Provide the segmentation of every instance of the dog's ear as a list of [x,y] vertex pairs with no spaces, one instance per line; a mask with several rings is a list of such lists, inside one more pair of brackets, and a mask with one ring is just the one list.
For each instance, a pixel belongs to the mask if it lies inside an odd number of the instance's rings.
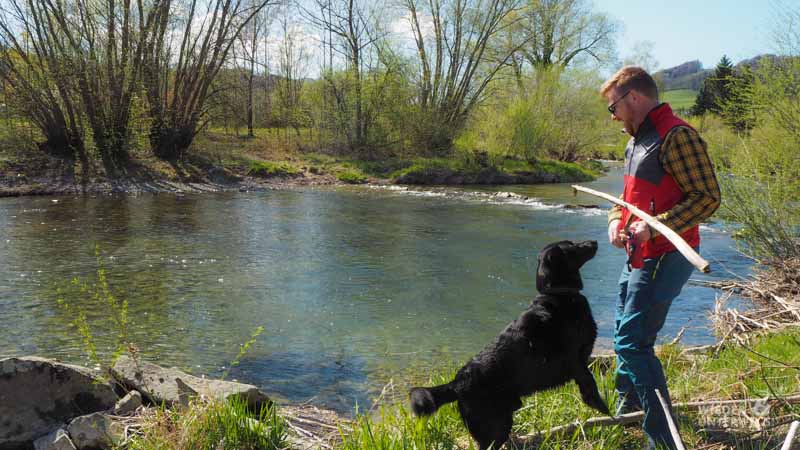
[[559,267],[563,267],[564,262],[566,256],[558,244],[551,244],[543,249],[539,254],[536,280],[537,290],[541,293],[552,288],[555,276],[556,278]]

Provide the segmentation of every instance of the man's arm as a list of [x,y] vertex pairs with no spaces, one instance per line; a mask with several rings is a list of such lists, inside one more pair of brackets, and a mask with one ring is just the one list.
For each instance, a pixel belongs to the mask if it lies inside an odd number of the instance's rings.
[[[679,234],[702,222],[713,214],[718,208],[721,202],[721,195],[713,165],[708,155],[706,144],[695,130],[685,127],[676,127],[667,136],[662,146],[660,157],[660,161],[665,171],[672,175],[678,186],[685,195],[684,199],[669,210],[655,216],[663,223]],[[661,233],[651,230],[652,238]]]

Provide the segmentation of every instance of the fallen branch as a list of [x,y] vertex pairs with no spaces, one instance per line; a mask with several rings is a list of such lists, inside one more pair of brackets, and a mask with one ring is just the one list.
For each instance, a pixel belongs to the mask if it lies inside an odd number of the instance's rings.
[[[578,421],[554,427],[547,430],[527,434],[516,438],[515,441],[519,444],[527,444],[533,442],[552,436],[574,433],[577,429],[621,425],[626,425],[641,422],[644,417],[644,412],[639,411],[614,417],[595,417],[582,421]],[[707,407],[732,406],[739,406],[748,405],[763,401],[763,399],[743,399],[741,400],[717,400],[701,401],[677,403],[673,405],[673,410],[696,410]],[[790,404],[800,404],[800,392],[787,397],[779,398],[769,398],[768,402],[784,402]]]
[[800,422],[794,421],[791,425],[785,441],[782,446],[780,450],[790,450],[799,426],[800,426]]

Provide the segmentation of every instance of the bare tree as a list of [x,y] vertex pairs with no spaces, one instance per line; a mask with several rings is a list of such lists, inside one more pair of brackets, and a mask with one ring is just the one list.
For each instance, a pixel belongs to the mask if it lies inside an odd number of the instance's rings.
[[[207,124],[207,101],[213,94],[212,86],[215,78],[228,59],[231,48],[242,31],[257,14],[268,4],[270,0],[258,0],[255,4],[238,0],[211,0],[198,4],[198,0],[189,0],[188,4],[176,3],[172,5],[173,0],[163,0],[163,6],[159,11],[157,29],[148,43],[144,64],[145,74],[144,81],[152,121],[150,140],[153,152],[161,158],[174,159],[184,155],[197,133]],[[181,30],[172,28],[169,18],[174,15],[183,25]],[[173,48],[173,42],[180,42]]]
[[293,128],[298,137],[300,136],[300,127],[303,123],[303,112],[301,108],[301,92],[307,72],[308,50],[300,40],[300,32],[296,24],[291,21],[292,11],[291,4],[285,4],[279,19],[281,37],[279,43],[279,78],[276,91],[282,124]]
[[[247,87],[246,119],[249,137],[254,137],[255,106],[254,99],[254,94],[255,82],[257,74],[257,66],[263,68],[266,73],[267,61],[259,61],[261,46],[266,47],[272,16],[270,9],[265,7],[260,13],[253,16],[248,26],[244,28],[238,38],[239,43],[238,48],[238,55],[235,60],[243,62]],[[266,77],[270,76],[267,72]]]
[[[489,45],[500,32],[516,23],[512,16],[520,6],[518,0],[401,0],[408,12],[416,44],[420,71],[418,83],[418,105],[424,117],[417,121],[423,136],[418,137],[434,150],[448,150],[457,132],[463,127],[470,112],[481,100],[489,84],[498,72],[528,40],[524,39],[507,48],[505,52],[494,52]],[[427,33],[428,24],[432,30],[432,34]]]
[[521,12],[522,20],[517,23],[520,36],[528,39],[528,44],[521,47],[520,52],[528,63],[536,69],[545,69],[555,65],[565,67],[581,56],[587,56],[599,62],[606,62],[613,56],[615,35],[618,30],[618,25],[606,15],[592,11],[586,0],[529,0]]
[[[349,148],[358,149],[365,145],[367,133],[366,126],[368,122],[364,113],[363,79],[365,70],[365,58],[369,48],[382,36],[377,29],[375,16],[378,5],[365,6],[356,0],[315,0],[315,5],[318,11],[303,11],[310,22],[323,32],[329,34],[330,51],[334,51],[345,58],[346,71],[350,79],[353,92],[353,109],[351,125],[346,129]],[[325,76],[335,103],[342,113],[348,115],[344,109],[349,109],[349,105],[346,85],[337,85],[331,69]],[[335,38],[338,42],[334,43]]]

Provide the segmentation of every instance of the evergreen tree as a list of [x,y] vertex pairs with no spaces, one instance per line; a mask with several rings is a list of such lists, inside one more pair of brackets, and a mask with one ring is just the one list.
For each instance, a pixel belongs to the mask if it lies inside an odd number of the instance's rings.
[[720,114],[724,104],[730,99],[731,93],[730,86],[735,76],[732,62],[725,54],[716,67],[714,75],[705,80],[696,98],[695,104],[690,112],[694,115],[701,115],[709,111]]

